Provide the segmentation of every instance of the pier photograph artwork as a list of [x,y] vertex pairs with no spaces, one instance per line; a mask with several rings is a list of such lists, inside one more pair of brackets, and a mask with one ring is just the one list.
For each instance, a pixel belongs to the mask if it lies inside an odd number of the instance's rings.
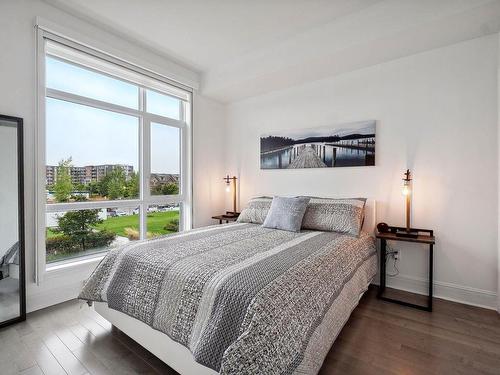
[[375,166],[375,140],[376,120],[369,120],[308,129],[294,130],[266,134],[261,136],[260,141],[261,169],[286,169],[340,167]]

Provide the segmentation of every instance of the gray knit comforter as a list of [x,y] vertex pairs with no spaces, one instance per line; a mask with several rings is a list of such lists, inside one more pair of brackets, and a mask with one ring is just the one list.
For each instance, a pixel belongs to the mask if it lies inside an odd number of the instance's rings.
[[[109,307],[133,317],[166,334],[172,339],[189,348],[196,361],[223,374],[284,374],[316,372],[320,369],[304,367],[303,363],[308,351],[317,351],[312,344],[319,329],[325,328],[326,317],[332,321],[328,324],[343,326],[345,318],[332,307],[347,310],[345,306],[335,307],[334,302],[346,286],[359,268],[365,268],[360,288],[365,288],[376,270],[375,244],[371,236],[363,234],[358,238],[331,232],[305,231],[298,233],[263,228],[259,225],[237,223],[199,229],[151,240],[132,242],[121,248],[109,252],[84,285],[79,298],[90,301],[107,302]],[[354,308],[356,300],[345,304]]]

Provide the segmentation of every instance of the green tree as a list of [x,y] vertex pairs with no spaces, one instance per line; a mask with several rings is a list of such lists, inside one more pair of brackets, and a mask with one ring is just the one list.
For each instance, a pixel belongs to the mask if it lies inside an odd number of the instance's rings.
[[86,188],[90,195],[94,195],[99,194],[99,183],[95,181],[92,181],[88,184],[87,184]]
[[112,171],[109,175],[110,177],[108,183],[108,193],[107,198],[113,200],[123,198],[126,193],[126,181],[124,172],[122,168],[116,167]]
[[161,193],[164,195],[175,195],[179,193],[179,188],[178,184],[174,183],[169,183],[162,186]]
[[80,244],[81,249],[83,250],[87,249],[86,242],[88,238],[92,233],[94,225],[102,223],[102,219],[99,219],[99,209],[90,209],[86,210],[70,211],[57,218],[58,226],[55,232],[62,233]]
[[175,195],[179,193],[179,187],[177,183],[176,183],[170,182],[172,183],[163,184],[159,184],[153,187],[152,190],[152,194],[155,195]]
[[68,202],[71,196],[73,188],[70,171],[72,159],[71,157],[67,159],[60,161],[57,168],[57,176],[56,181],[54,185],[55,198],[57,202]]
[[108,196],[109,190],[109,182],[111,177],[110,174],[106,174],[105,176],[101,178],[97,184],[97,189],[100,196],[104,197]]
[[130,198],[137,198],[139,195],[139,174],[135,172],[132,172],[129,179],[126,183],[126,192],[125,197]]
[[164,194],[162,192],[163,185],[159,184],[157,184],[151,188],[151,191],[152,195],[160,195]]

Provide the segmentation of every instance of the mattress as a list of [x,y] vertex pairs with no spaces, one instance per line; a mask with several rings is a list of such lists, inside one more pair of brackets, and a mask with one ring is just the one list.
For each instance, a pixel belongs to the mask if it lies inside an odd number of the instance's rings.
[[106,302],[109,307],[141,321],[189,349],[195,361],[222,374],[312,374],[317,373],[333,341],[376,272],[376,256],[374,239],[364,232],[359,238],[331,232],[307,231],[296,233],[264,228],[259,225],[236,223],[194,230],[152,240],[135,242],[108,253],[85,284],[79,297],[88,301]]

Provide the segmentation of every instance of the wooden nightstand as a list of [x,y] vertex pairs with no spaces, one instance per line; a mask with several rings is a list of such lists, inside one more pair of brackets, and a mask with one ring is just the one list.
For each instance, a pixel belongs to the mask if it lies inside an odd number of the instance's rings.
[[226,214],[212,216],[212,219],[219,220],[219,224],[222,224],[224,220],[227,223],[235,221],[238,219],[240,213],[238,212],[233,212],[227,211]]
[[[389,226],[389,232],[377,233],[376,238],[380,239],[380,285],[377,297],[383,300],[415,308],[426,311],[432,311],[433,283],[433,247],[435,243],[435,238],[433,234],[433,230],[419,229],[411,229],[415,232],[418,232],[418,236],[414,238],[400,237],[396,235],[395,231],[400,230],[404,230],[406,228]],[[383,296],[386,286],[386,269],[387,247],[387,240],[392,241],[399,241],[417,243],[428,245],[429,255],[429,282],[427,304],[426,306],[419,305],[386,297]]]

